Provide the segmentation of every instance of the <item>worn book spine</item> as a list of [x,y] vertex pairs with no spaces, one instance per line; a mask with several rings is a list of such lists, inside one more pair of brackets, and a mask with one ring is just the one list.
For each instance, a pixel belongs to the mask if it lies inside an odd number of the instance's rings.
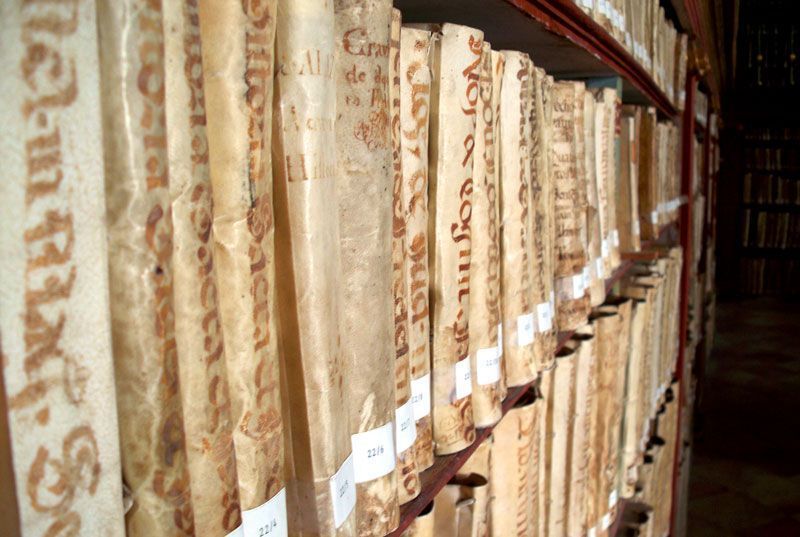
[[546,463],[549,467],[548,474],[548,535],[567,535],[568,512],[570,488],[575,484],[572,480],[570,463],[572,446],[571,442],[572,432],[571,426],[575,411],[575,364],[578,351],[576,347],[566,346],[559,351],[557,356],[548,398],[546,426],[548,441]]
[[538,447],[539,464],[536,471],[537,487],[537,496],[533,507],[536,513],[535,530],[534,534],[539,537],[548,536],[548,521],[549,499],[548,489],[549,485],[549,466],[548,461],[552,458],[547,449],[551,444],[547,424],[547,416],[549,411],[548,397],[551,387],[555,366],[555,358],[553,364],[548,368],[542,371],[538,384],[537,394],[540,416],[539,426],[535,433],[535,442]]
[[194,527],[184,433],[175,327],[172,214],[169,182],[165,107],[163,14],[158,4],[132,0],[125,2],[99,2],[98,11],[99,42],[101,54],[102,94],[105,166],[107,206],[111,316],[124,484],[131,490],[133,506],[126,516],[127,535],[194,535]]
[[501,319],[500,288],[500,258],[499,193],[496,182],[494,116],[493,102],[492,57],[490,43],[484,42],[481,60],[479,98],[476,108],[475,154],[473,167],[472,242],[470,273],[470,355],[472,375],[472,402],[475,424],[479,427],[493,426],[502,416],[499,384],[501,377],[500,350],[498,344],[498,332]]
[[218,294],[234,424],[234,442],[244,532],[261,530],[268,512],[281,532],[286,528],[286,496],[284,484],[284,445],[276,322],[273,191],[273,177],[271,160],[272,110],[276,0],[254,3],[222,3],[200,0],[199,7],[209,149],[209,157],[214,209],[214,252],[218,279],[224,282],[225,291]]
[[536,513],[539,497],[538,478],[540,458],[538,438],[538,432],[542,424],[543,405],[533,392],[529,392],[504,417],[494,429],[489,481],[498,485],[492,489],[492,500],[490,504],[490,515],[491,535],[533,535],[537,522]]
[[393,179],[392,261],[393,271],[392,280],[394,327],[395,366],[395,392],[396,404],[395,435],[397,458],[396,474],[398,487],[398,500],[401,505],[418,496],[421,489],[414,447],[416,437],[411,384],[411,369],[409,349],[409,326],[407,292],[407,279],[406,214],[404,207],[401,136],[400,61],[401,15],[399,10],[393,8],[390,33],[389,92],[389,106],[391,126],[392,169]]
[[475,438],[471,393],[472,389],[469,349],[470,267],[472,235],[473,164],[475,157],[475,129],[479,92],[483,35],[481,31],[459,25],[445,24],[441,26],[441,39],[436,43],[431,104],[429,231],[429,259],[433,280],[431,285],[433,389],[433,432],[435,453],[442,455],[459,451],[472,443]]
[[337,120],[335,124],[338,190],[338,207],[342,272],[341,338],[345,359],[355,373],[348,388],[350,403],[350,429],[357,487],[357,535],[378,536],[394,531],[399,521],[394,430],[396,404],[394,374],[395,366],[394,321],[392,287],[392,235],[393,191],[389,92],[389,69],[391,6],[390,0],[335,0],[334,5],[336,41],[335,58],[335,78],[337,85]]
[[272,158],[274,176],[276,272],[282,367],[285,387],[283,395],[290,455],[287,459],[287,505],[289,530],[292,535],[311,536],[353,535],[355,528],[355,487],[349,428],[347,391],[354,372],[346,363],[341,349],[338,319],[341,300],[338,215],[336,209],[337,184],[335,142],[336,84],[334,77],[334,27],[333,4],[324,0],[278,0],[275,54],[275,86]]
[[0,3],[0,86],[4,95],[0,154],[7,174],[0,183],[0,280],[4,283],[0,298],[0,497],[3,506],[0,521],[0,535],[25,535],[124,536],[119,442],[109,314],[108,261],[100,99],[96,2],[25,2],[17,0]]
[[553,131],[552,127],[553,113],[553,93],[554,79],[539,68],[537,78],[541,87],[541,94],[543,113],[543,122],[541,128],[543,172],[546,178],[542,186],[542,200],[544,220],[542,231],[545,237],[544,261],[545,285],[549,306],[549,314],[552,325],[552,333],[549,337],[553,340],[552,350],[542,368],[550,368],[555,362],[555,350],[559,328],[556,316],[555,282],[556,250],[555,228],[556,222],[556,192],[552,161],[553,155],[552,149]]
[[639,457],[639,440],[642,434],[640,425],[642,417],[639,412],[641,404],[644,372],[643,346],[645,339],[647,315],[649,306],[645,300],[640,298],[631,301],[631,327],[630,350],[627,361],[624,404],[624,416],[621,451],[621,469],[619,493],[620,497],[631,498],[635,493],[637,474],[637,467],[641,461]]
[[466,477],[455,477],[438,493],[435,499],[434,522],[434,536],[445,535],[455,537],[476,537],[489,535],[488,517],[489,513],[488,509],[490,500],[488,482],[485,476],[474,474]]
[[593,91],[593,96],[595,100],[594,111],[594,129],[596,184],[598,199],[599,223],[603,252],[607,255],[603,255],[603,270],[606,275],[610,275],[613,271],[613,266],[611,253],[612,241],[612,234],[608,208],[610,204],[608,185],[611,162],[609,161],[608,142],[610,134],[607,119],[607,111],[603,99],[603,89]]
[[415,455],[418,472],[428,468],[433,464],[431,402],[428,237],[428,140],[431,76],[429,57],[431,46],[431,33],[423,29],[401,28],[400,51],[400,105],[401,161],[403,182],[402,205],[405,212],[407,309],[409,324],[408,342],[414,419],[416,424]]
[[605,298],[605,279],[606,275],[604,258],[608,256],[608,244],[603,242],[600,227],[600,210],[597,186],[597,179],[595,155],[595,137],[594,126],[595,100],[590,92],[584,92],[583,129],[585,156],[584,165],[587,194],[587,206],[586,215],[589,261],[588,269],[590,305],[595,307],[602,303]]
[[233,438],[233,426],[230,395],[217,297],[216,273],[213,256],[213,215],[209,169],[200,33],[196,3],[166,2],[163,11],[164,31],[167,165],[173,229],[172,257],[175,336],[186,451],[194,518],[194,532],[199,535],[225,535],[241,526],[241,517]]
[[435,517],[434,501],[431,501],[402,534],[402,537],[435,537],[434,528],[434,515]]
[[606,142],[606,149],[608,156],[607,191],[608,204],[607,209],[610,239],[610,257],[612,270],[616,270],[621,261],[620,254],[620,243],[617,216],[617,209],[620,175],[620,133],[621,105],[616,89],[606,87],[603,91],[603,103],[606,110],[606,119],[608,134]]
[[530,224],[531,208],[529,133],[530,129],[526,106],[531,79],[530,64],[527,54],[515,51],[503,51],[505,67],[502,83],[500,128],[501,146],[500,167],[502,266],[503,354],[506,370],[506,382],[508,386],[520,386],[530,382],[536,378],[538,371],[533,343],[535,335],[532,263],[530,257],[533,250]]
[[634,226],[633,221],[638,225],[638,207],[635,216],[632,192],[636,185],[635,180],[634,163],[636,158],[635,117],[637,107],[623,107],[620,123],[620,170],[619,187],[616,210],[619,238],[619,249],[623,252],[640,251],[638,228]]
[[639,144],[640,149],[639,156],[639,172],[638,193],[641,240],[653,240],[658,238],[658,215],[655,197],[655,185],[657,181],[657,148],[656,141],[657,121],[655,108],[649,107],[642,111]]
[[576,93],[575,84],[570,82],[556,82],[552,90],[553,108],[551,150],[551,170],[555,191],[555,235],[556,317],[559,330],[566,331],[584,324],[589,311],[589,298],[585,290],[584,269],[587,265],[587,256],[582,237],[585,221],[584,189],[579,185],[576,146]]

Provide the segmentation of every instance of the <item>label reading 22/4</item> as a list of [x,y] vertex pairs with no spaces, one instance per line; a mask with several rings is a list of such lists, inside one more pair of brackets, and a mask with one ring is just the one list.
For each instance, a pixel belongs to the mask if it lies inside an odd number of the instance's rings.
[[286,496],[285,489],[281,489],[276,495],[260,506],[246,511],[242,511],[242,532],[244,537],[288,537],[288,528],[286,512]]

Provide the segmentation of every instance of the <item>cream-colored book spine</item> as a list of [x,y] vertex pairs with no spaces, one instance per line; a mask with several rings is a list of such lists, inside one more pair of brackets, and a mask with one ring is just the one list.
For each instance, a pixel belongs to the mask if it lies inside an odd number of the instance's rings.
[[283,400],[287,426],[287,504],[289,533],[300,536],[353,536],[355,529],[355,487],[349,428],[347,391],[355,372],[347,365],[341,348],[338,318],[341,304],[338,216],[336,208],[337,184],[334,123],[336,114],[336,82],[334,76],[334,19],[332,3],[322,0],[278,0],[275,51],[275,86],[272,158],[274,176],[276,272],[281,351],[284,385]]
[[409,344],[413,409],[416,426],[415,455],[418,471],[429,468],[433,463],[431,400],[428,239],[428,140],[431,76],[429,57],[431,46],[431,33],[423,29],[401,28],[400,51],[400,107],[401,161],[403,181],[402,191],[406,230],[407,309],[409,320]]
[[435,537],[434,528],[435,516],[434,501],[431,501],[402,534],[402,537]]
[[0,390],[0,496],[3,506],[0,535],[124,536],[119,442],[109,315],[108,260],[103,161],[96,10],[94,1],[34,3],[16,0],[0,3],[0,85],[4,96],[0,150],[7,176],[0,182],[0,281],[0,332],[2,363]]
[[515,51],[503,51],[505,67],[502,83],[500,126],[501,149],[500,168],[502,262],[503,354],[506,371],[506,382],[508,386],[520,386],[530,382],[536,378],[538,371],[534,349],[535,325],[531,254],[533,250],[530,221],[531,217],[529,132],[530,126],[526,112],[526,103],[531,82],[530,62],[526,54]]
[[345,359],[358,374],[353,376],[348,389],[350,401],[350,429],[357,487],[356,519],[358,536],[381,536],[394,530],[399,523],[394,427],[396,405],[394,375],[395,361],[392,283],[392,234],[393,190],[389,93],[389,69],[391,0],[334,0],[336,42],[334,75],[337,85],[337,119],[335,123],[341,258],[342,268],[342,306],[340,310],[341,336]]
[[621,263],[620,252],[620,240],[617,219],[618,187],[620,174],[619,135],[620,111],[621,105],[616,89],[606,88],[603,91],[603,103],[606,110],[606,119],[608,135],[605,148],[608,154],[608,171],[606,176],[608,205],[606,209],[610,239],[610,256],[612,269],[616,270]]
[[167,166],[173,230],[172,255],[175,336],[186,451],[194,519],[194,533],[200,535],[225,535],[241,526],[241,519],[234,447],[230,392],[224,352],[213,251],[213,212],[209,165],[200,33],[197,3],[163,3],[164,39],[164,80],[167,146]]
[[483,35],[481,31],[463,26],[444,23],[440,28],[440,36],[435,45],[431,108],[430,138],[429,261],[433,279],[431,284],[433,389],[433,433],[435,454],[443,455],[462,450],[474,441],[475,435],[472,406],[472,386],[469,353],[470,265],[472,242],[471,224],[474,182],[472,176],[475,153],[475,129],[479,92]]
[[421,490],[414,446],[416,438],[416,427],[414,419],[411,380],[411,367],[409,349],[409,326],[407,292],[407,281],[406,212],[404,207],[401,136],[400,60],[401,12],[393,8],[390,33],[389,82],[389,106],[391,126],[392,167],[393,179],[392,254],[393,275],[392,280],[394,327],[395,367],[395,437],[397,457],[396,473],[398,488],[398,500],[401,505],[415,498]]
[[136,0],[121,2],[101,1],[98,5],[99,42],[101,54],[101,82],[104,142],[108,232],[111,319],[124,484],[132,491],[133,507],[126,516],[127,535],[193,535],[193,522],[189,471],[186,454],[175,329],[172,210],[169,183],[165,105],[163,14],[159,5]]
[[268,517],[274,520],[278,531],[286,526],[286,502],[284,464],[284,429],[281,406],[280,374],[276,327],[273,185],[271,155],[275,20],[276,0],[254,3],[237,3],[200,0],[200,21],[208,132],[209,156],[214,208],[214,250],[218,279],[225,286],[219,295],[220,311],[234,422],[234,440],[244,532],[261,531]]
[[538,384],[537,396],[540,406],[540,420],[538,429],[534,434],[536,443],[538,447],[538,467],[536,471],[537,485],[537,492],[534,507],[536,514],[535,531],[534,535],[538,537],[548,536],[548,527],[550,500],[548,491],[549,487],[549,481],[550,461],[552,456],[549,450],[551,446],[550,435],[547,426],[547,417],[550,412],[548,398],[550,392],[556,363],[554,358],[553,364],[548,368],[542,371]]
[[480,428],[493,425],[502,417],[500,385],[502,374],[498,341],[501,317],[500,288],[500,259],[499,190],[496,183],[494,116],[493,102],[492,57],[490,43],[484,42],[481,60],[479,92],[476,114],[475,153],[473,168],[472,243],[470,274],[470,354],[472,374],[472,402],[475,425]]
[[603,89],[593,91],[595,100],[594,113],[594,127],[596,186],[598,198],[599,224],[603,250],[606,254],[603,258],[604,273],[609,276],[614,270],[611,253],[612,245],[612,234],[608,208],[610,204],[608,185],[611,162],[609,161],[608,140],[611,135],[607,118],[607,111],[603,98]]
[[545,238],[544,244],[543,261],[544,282],[549,306],[548,312],[552,326],[552,334],[545,333],[545,338],[549,337],[552,341],[551,346],[553,350],[546,358],[543,368],[551,368],[555,360],[555,350],[559,328],[556,316],[555,282],[556,250],[555,228],[556,218],[556,192],[552,161],[553,155],[552,149],[553,131],[552,127],[553,113],[553,92],[554,80],[541,69],[537,69],[536,81],[541,90],[542,112],[543,121],[540,127],[542,146],[542,168],[545,179],[541,185],[541,201],[542,209],[541,213],[544,217],[541,231]]
[[604,259],[609,255],[609,245],[603,242],[600,227],[600,210],[597,183],[595,152],[595,141],[594,116],[595,100],[591,93],[587,91],[584,95],[583,131],[585,154],[585,177],[587,192],[587,208],[586,212],[589,262],[589,287],[590,303],[593,308],[605,301],[605,279],[606,275]]
[[567,535],[568,513],[570,488],[574,485],[570,473],[572,425],[575,409],[575,368],[578,352],[577,347],[565,346],[558,354],[548,395],[547,418],[548,451],[545,463],[549,466],[549,485],[547,490],[549,506],[548,523],[548,535]]
[[589,298],[585,288],[584,269],[587,265],[587,256],[582,236],[585,220],[585,208],[582,195],[586,191],[579,185],[576,146],[576,88],[573,82],[558,82],[553,85],[552,93],[553,107],[551,150],[551,170],[555,191],[555,237],[556,317],[559,330],[564,331],[574,329],[585,323],[589,308]]

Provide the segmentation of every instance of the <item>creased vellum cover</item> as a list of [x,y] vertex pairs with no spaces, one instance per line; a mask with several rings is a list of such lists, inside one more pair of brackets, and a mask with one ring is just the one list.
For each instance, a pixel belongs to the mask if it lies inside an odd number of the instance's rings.
[[589,333],[577,333],[568,344],[576,349],[575,362],[574,415],[571,425],[570,459],[567,463],[569,467],[569,487],[566,535],[586,535],[588,528],[586,524],[586,493],[589,453],[591,448],[589,432],[590,432],[591,384],[595,357],[593,335]]
[[200,0],[200,20],[210,163],[214,210],[214,251],[218,277],[224,284],[219,295],[220,311],[234,422],[234,438],[242,511],[260,506],[279,492],[284,486],[283,428],[280,403],[280,383],[275,314],[273,186],[271,160],[272,106],[276,1],[244,3]]
[[475,129],[479,92],[483,35],[481,31],[459,25],[443,24],[440,37],[435,46],[431,108],[430,140],[429,259],[432,274],[431,293],[433,348],[433,391],[432,396],[434,451],[441,455],[461,451],[475,440],[471,393],[471,380],[456,381],[456,373],[463,371],[455,365],[469,358],[469,336],[471,228],[473,187],[472,170],[475,156]]
[[501,106],[502,82],[505,70],[505,58],[500,51],[491,50],[492,72],[492,115],[494,123],[493,127],[494,141],[493,145],[494,173],[494,182],[497,199],[495,206],[495,216],[498,228],[498,241],[500,241],[500,279],[499,284],[500,317],[498,333],[498,351],[500,355],[500,361],[501,373],[498,385],[498,395],[502,401],[507,396],[506,366],[502,341],[502,318],[503,314],[502,303],[503,296],[502,277],[503,258],[502,249],[502,217],[501,210],[502,198],[500,181],[501,147]]
[[530,154],[528,149],[530,126],[526,112],[528,89],[531,83],[530,64],[527,54],[515,51],[502,51],[505,61],[500,104],[500,187],[502,263],[503,358],[505,363],[507,386],[518,386],[527,384],[536,378],[538,367],[534,351],[533,341],[523,339],[520,346],[519,319],[535,313],[532,284],[532,264],[530,260],[533,239],[530,235],[531,204],[530,199]]
[[603,104],[606,110],[605,121],[607,125],[608,136],[605,141],[605,150],[607,154],[608,169],[606,177],[608,205],[606,209],[608,225],[612,235],[612,240],[610,246],[610,258],[612,270],[616,270],[620,263],[619,233],[617,220],[618,186],[620,170],[619,145],[619,133],[620,107],[618,103],[618,96],[616,90],[611,88],[603,88]]
[[550,328],[538,324],[538,310],[537,314],[537,334],[535,340],[538,364],[541,370],[552,363],[557,342],[557,333],[550,301],[554,281],[553,274],[552,249],[553,193],[548,166],[548,124],[546,115],[547,99],[544,88],[545,71],[534,67],[532,71],[532,92],[531,161],[532,171],[531,188],[533,251],[532,256],[536,259],[534,278],[535,300],[538,308],[547,306]]
[[230,397],[217,298],[218,294],[212,249],[212,207],[201,61],[201,45],[196,3],[165,2],[164,9],[165,91],[169,189],[172,212],[173,236],[172,253],[175,336],[187,460],[194,517],[194,530],[197,535],[226,535],[241,525],[241,519],[233,442]]
[[537,537],[547,536],[548,524],[549,496],[548,492],[549,484],[549,461],[551,457],[548,450],[551,445],[547,424],[547,417],[549,410],[548,396],[551,388],[555,365],[555,357],[553,364],[542,372],[540,376],[537,395],[538,399],[540,417],[539,424],[534,434],[534,441],[538,447],[538,457],[539,463],[535,475],[537,482],[537,496],[534,507],[536,513],[535,530]]
[[164,44],[160,4],[133,0],[98,3],[98,22],[101,57],[104,146],[108,229],[111,320],[123,471],[123,479],[132,492],[133,507],[126,515],[127,534],[132,536],[163,535],[193,535],[194,528],[185,445],[174,322],[172,249],[173,235],[169,185],[164,92]]
[[575,135],[576,131],[576,93],[575,84],[570,82],[558,82],[553,84],[551,93],[553,104],[553,116],[551,124],[551,171],[555,192],[555,266],[556,288],[556,320],[559,330],[565,331],[574,329],[584,323],[589,310],[589,298],[585,293],[575,292],[583,290],[581,285],[574,285],[576,277],[580,278],[587,263],[587,257],[581,234],[585,219],[582,190],[579,186]]
[[633,300],[631,307],[631,328],[630,351],[628,355],[623,418],[622,455],[620,483],[620,497],[632,497],[635,492],[637,466],[639,462],[639,440],[642,434],[640,427],[642,417],[639,411],[643,396],[644,352],[643,354],[649,305],[645,300]]
[[329,481],[351,453],[347,391],[353,371],[348,368],[340,348],[338,322],[340,297],[339,227],[335,201],[337,184],[334,124],[336,113],[336,83],[334,79],[334,29],[333,4],[326,0],[278,0],[275,51],[276,62],[272,160],[275,181],[276,267],[282,361],[287,387],[283,402],[288,405],[291,458],[289,493],[287,499],[290,532],[294,535],[354,535],[356,516],[350,515],[336,529]]
[[[389,105],[389,65],[391,0],[334,0],[336,38],[335,71],[337,86],[337,120],[335,124],[342,279],[341,338],[346,362],[355,373],[348,388],[350,403],[350,434],[356,434],[373,430],[395,421],[395,368],[393,297],[392,292],[392,165]],[[399,521],[396,475],[392,470],[386,475],[357,485],[357,534],[361,536],[381,536],[395,529]]]
[[490,508],[491,535],[508,535],[533,536],[536,530],[539,487],[538,475],[541,458],[538,432],[541,426],[544,408],[540,400],[531,392],[524,396],[504,417],[494,429],[489,482],[493,484]]
[[[394,306],[395,388],[396,408],[401,409],[411,398],[411,375],[409,341],[409,326],[407,292],[407,282],[406,213],[403,202],[404,198],[403,192],[404,186],[402,169],[400,80],[401,74],[400,65],[401,14],[399,10],[393,8],[390,35],[389,95],[390,103],[393,185],[392,253],[393,273],[392,285]],[[398,500],[400,504],[406,503],[417,496],[421,489],[413,441],[410,446],[400,451],[401,446],[397,446],[397,464]],[[411,421],[407,424],[396,423],[396,428],[411,427],[416,435],[416,427],[412,415]]]
[[585,98],[587,91],[584,82],[573,82],[575,89],[574,122],[574,140],[576,169],[577,175],[576,181],[577,187],[577,193],[576,197],[578,208],[577,212],[580,232],[580,241],[585,253],[586,264],[582,270],[585,299],[591,306],[592,268],[593,256],[590,248],[589,229],[587,224],[588,214],[588,200],[586,173],[586,148],[584,126],[584,114]]
[[596,178],[596,185],[598,200],[599,220],[601,237],[606,246],[607,254],[603,259],[604,273],[610,275],[613,271],[612,260],[610,254],[611,242],[611,227],[608,208],[610,203],[608,186],[609,166],[613,165],[609,162],[608,141],[611,135],[607,118],[607,109],[604,102],[602,90],[595,90],[594,123],[594,146]]
[[10,437],[0,438],[3,470],[1,534],[54,535],[61,531],[78,536],[124,536],[120,475],[120,460],[108,309],[108,274],[103,185],[102,140],[95,3],[91,1],[58,4],[11,1],[0,3],[0,86],[4,94],[0,151],[7,176],[0,180],[0,281],[0,337],[2,348],[2,427]]
[[556,259],[556,217],[556,191],[552,160],[554,155],[552,150],[553,130],[552,125],[554,111],[553,102],[553,93],[554,79],[539,68],[537,75],[541,89],[541,93],[543,112],[543,123],[541,127],[543,148],[542,152],[543,168],[546,175],[546,180],[543,185],[542,192],[545,219],[544,223],[545,243],[544,266],[545,276],[545,286],[550,306],[549,310],[553,327],[551,351],[542,367],[551,368],[555,361],[555,350],[559,328],[556,312],[556,277],[555,273]]
[[[406,221],[406,261],[407,309],[409,320],[408,344],[412,380],[429,379],[424,388],[430,395],[430,339],[428,251],[428,135],[431,74],[429,63],[429,55],[431,47],[431,33],[423,29],[401,28],[400,51],[400,97],[401,161],[403,180],[402,195]],[[415,455],[418,471],[429,468],[433,463],[432,424],[431,412],[427,408],[427,414],[415,417],[416,424]]]
[[591,92],[584,92],[583,131],[585,156],[584,177],[586,182],[587,196],[586,222],[587,229],[590,284],[589,290],[591,307],[595,307],[601,304],[605,298],[605,266],[603,257],[604,251],[600,226],[599,203],[596,178],[594,115],[595,101]]
[[488,523],[489,491],[489,485],[486,476],[479,474],[472,474],[465,477],[454,477],[437,497],[438,503],[440,496],[445,500],[438,505],[449,505],[452,500],[454,520],[444,520],[448,513],[440,508],[436,516],[436,535],[450,535],[454,537],[488,537],[490,528]]
[[578,351],[575,347],[566,346],[558,353],[550,391],[548,395],[547,426],[550,445],[546,462],[549,466],[549,486],[547,492],[549,500],[548,535],[566,535],[569,500],[569,489],[572,484],[570,472],[572,424],[574,418],[575,390],[575,364]]
[[[480,70],[479,97],[476,109],[475,157],[473,166],[472,243],[470,274],[471,290],[469,317],[470,323],[470,355],[472,375],[472,404],[476,427],[484,427],[495,424],[502,416],[499,382],[501,377],[500,358],[498,350],[498,331],[501,327],[500,284],[499,190],[496,180],[494,120],[491,46],[488,42],[484,42]],[[491,376],[493,371],[497,371],[497,377]]]
[[435,510],[433,501],[431,501],[415,519],[403,533],[401,537],[435,537],[434,530]]
[[656,142],[657,120],[655,108],[649,107],[641,111],[641,124],[639,140],[639,178],[638,187],[639,215],[642,240],[652,240],[658,237],[658,222],[653,217],[656,210],[656,197],[655,188],[657,181],[657,153]]

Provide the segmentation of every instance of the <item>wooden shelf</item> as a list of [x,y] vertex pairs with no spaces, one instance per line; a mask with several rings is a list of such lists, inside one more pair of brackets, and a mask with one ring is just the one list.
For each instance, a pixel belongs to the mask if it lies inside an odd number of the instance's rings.
[[404,23],[421,22],[452,22],[484,30],[485,39],[497,50],[509,49],[527,52],[535,64],[557,78],[576,79],[620,76],[623,80],[623,103],[654,105],[664,117],[674,118],[678,112],[667,96],[655,83],[652,77],[616,39],[570,0],[395,0],[395,6],[402,11]]

